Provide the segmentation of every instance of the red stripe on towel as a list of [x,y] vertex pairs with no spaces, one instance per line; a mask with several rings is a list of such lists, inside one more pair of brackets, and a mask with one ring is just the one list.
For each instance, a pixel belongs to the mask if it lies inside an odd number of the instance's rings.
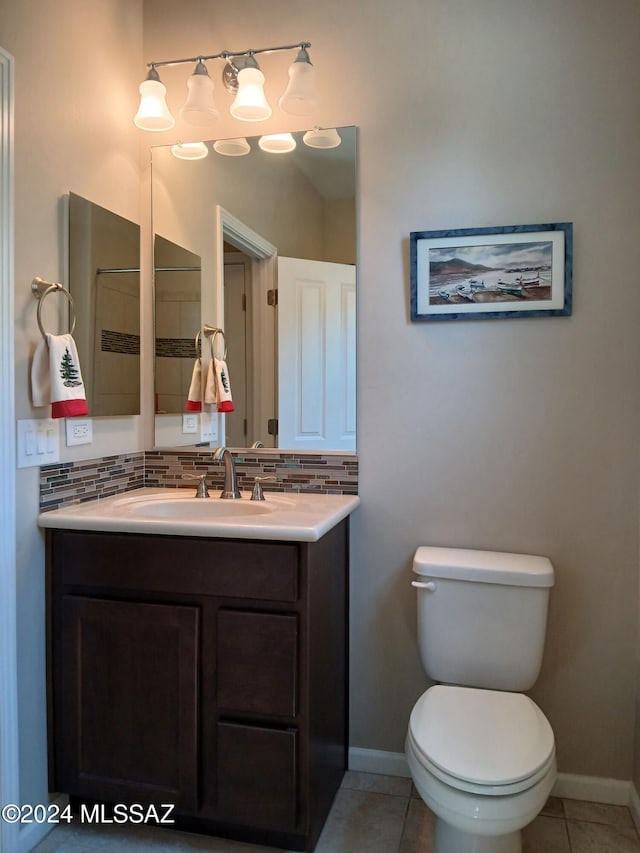
[[82,416],[89,414],[87,403],[85,399],[72,399],[68,400],[58,401],[52,403],[51,414],[51,418],[61,418]]

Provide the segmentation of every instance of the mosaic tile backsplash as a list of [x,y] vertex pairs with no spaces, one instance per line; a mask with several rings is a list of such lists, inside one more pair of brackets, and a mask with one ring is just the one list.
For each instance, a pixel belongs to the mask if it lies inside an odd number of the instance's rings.
[[[207,481],[212,489],[222,488],[224,471],[223,466],[212,462],[210,450],[184,452],[179,450],[117,455],[79,462],[59,463],[41,467],[40,472],[40,507],[43,512],[67,505],[98,499],[145,486],[152,487],[195,488],[194,480],[183,479],[183,474],[208,474]],[[330,494],[358,494],[358,459],[353,455],[327,454],[309,454],[294,452],[274,452],[258,454],[248,451],[233,452],[240,489],[250,491],[256,476],[275,476],[277,481],[264,484],[265,491],[296,492],[312,492]]]

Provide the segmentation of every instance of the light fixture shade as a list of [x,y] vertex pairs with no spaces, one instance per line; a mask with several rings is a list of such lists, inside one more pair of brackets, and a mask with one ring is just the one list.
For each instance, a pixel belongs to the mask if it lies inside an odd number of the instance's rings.
[[251,148],[248,142],[245,138],[231,138],[227,139],[217,140],[213,143],[213,147],[216,153],[226,156],[243,156],[250,153]]
[[308,147],[323,149],[329,149],[337,147],[341,144],[341,138],[336,128],[327,128],[325,129],[315,128],[306,132],[303,137],[303,141]]
[[187,99],[180,112],[180,117],[190,124],[197,126],[210,125],[217,121],[220,116],[213,99],[214,83],[208,74],[206,67],[203,62],[199,61],[194,72],[187,81],[188,93]]
[[148,76],[139,87],[141,98],[137,113],[134,118],[134,124],[139,128],[146,131],[164,131],[173,128],[176,121],[170,112],[166,103],[166,88],[159,79],[156,71],[152,68],[149,72]]
[[258,144],[261,149],[266,152],[279,154],[283,153],[287,153],[295,149],[296,142],[291,133],[280,133],[276,134],[265,135],[260,138]]
[[208,154],[208,148],[204,142],[193,142],[189,143],[178,143],[171,146],[171,154],[179,159],[188,160],[197,160],[205,158]]
[[231,115],[237,119],[250,122],[266,120],[271,116],[272,110],[268,103],[264,94],[264,76],[258,67],[247,66],[238,72],[238,89],[235,99],[230,108]]
[[315,69],[309,59],[307,51],[303,48],[299,52],[295,61],[288,68],[289,81],[286,90],[280,98],[278,104],[284,112],[295,115],[311,115],[319,110],[319,100],[316,92],[315,81]]

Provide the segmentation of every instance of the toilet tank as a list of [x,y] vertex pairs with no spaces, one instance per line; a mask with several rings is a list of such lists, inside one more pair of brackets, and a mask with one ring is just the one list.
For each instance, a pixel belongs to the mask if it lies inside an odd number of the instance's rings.
[[546,629],[549,592],[554,582],[553,566],[546,557],[507,553],[423,546],[417,549],[412,569],[417,576],[413,583],[417,588],[418,638],[422,664],[431,679],[443,683],[520,692],[532,687],[538,676],[542,661]]

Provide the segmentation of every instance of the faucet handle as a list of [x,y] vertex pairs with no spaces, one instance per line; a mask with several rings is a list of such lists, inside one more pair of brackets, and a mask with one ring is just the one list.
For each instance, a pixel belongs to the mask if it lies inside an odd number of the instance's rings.
[[267,476],[256,476],[250,500],[255,501],[264,501],[265,499],[261,483],[270,481],[277,482],[277,478],[272,475]]
[[189,480],[199,480],[199,482],[196,491],[195,498],[209,498],[209,494],[206,479],[206,474],[194,474],[182,473],[182,479]]

